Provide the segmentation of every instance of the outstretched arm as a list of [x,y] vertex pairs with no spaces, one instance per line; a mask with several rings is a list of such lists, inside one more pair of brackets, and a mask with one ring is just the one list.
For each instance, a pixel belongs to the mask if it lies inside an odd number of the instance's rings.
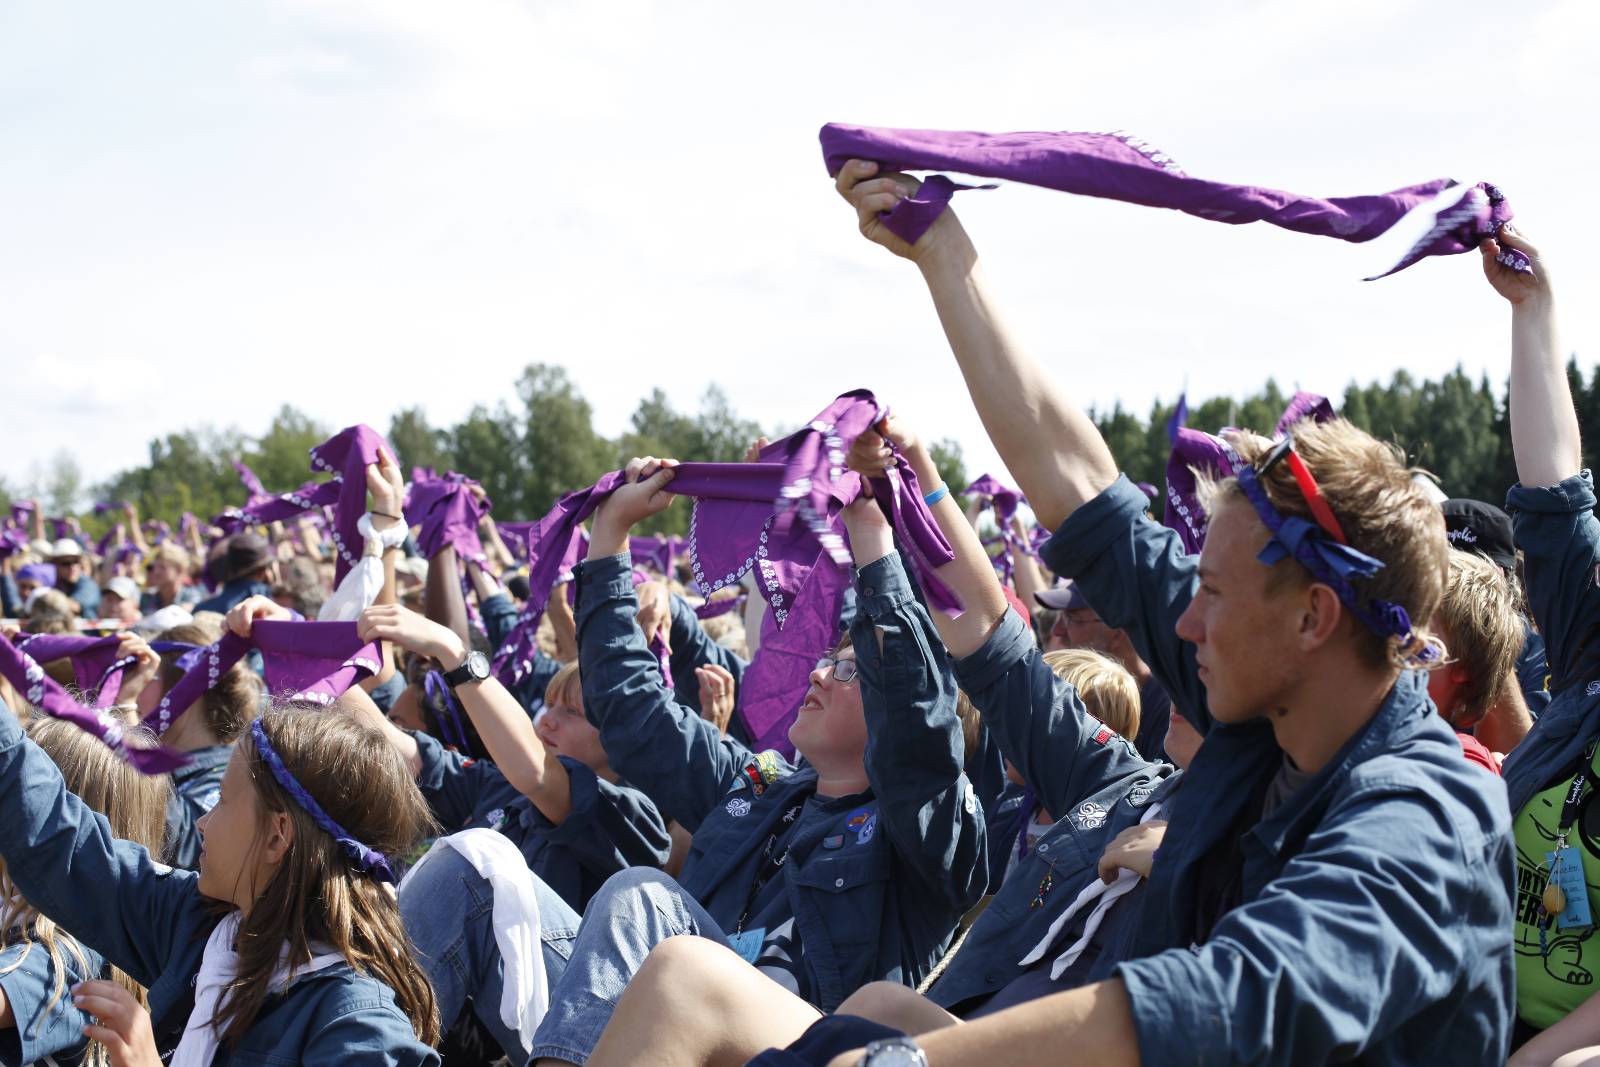
[[[1579,472],[1582,464],[1578,422],[1561,354],[1549,268],[1534,246],[1508,224],[1502,230],[1500,239],[1486,239],[1481,246],[1484,272],[1492,287],[1512,305],[1512,363],[1509,395],[1510,425],[1518,479],[1525,486],[1551,486]],[[1534,270],[1529,274],[1517,272],[1497,260],[1502,245],[1526,254]]]
[[879,216],[910,195],[915,182],[903,175],[880,176],[876,163],[854,160],[843,165],[835,186],[856,211],[863,236],[916,263],[923,275],[948,340],[988,435],[1041,521],[1054,530],[1082,504],[1097,495],[1116,479],[1118,469],[1107,445],[1086,413],[1074,404],[1012,336],[989,293],[973,245],[952,210],[947,209],[914,246],[889,233]]

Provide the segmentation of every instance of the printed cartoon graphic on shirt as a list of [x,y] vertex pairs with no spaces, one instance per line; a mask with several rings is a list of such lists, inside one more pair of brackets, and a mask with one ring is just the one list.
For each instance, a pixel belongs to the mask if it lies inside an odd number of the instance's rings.
[[[1543,969],[1551,979],[1566,985],[1588,988],[1596,982],[1593,958],[1586,960],[1586,953],[1595,932],[1593,927],[1581,929],[1561,929],[1552,923],[1547,925],[1542,943],[1538,929],[1543,917],[1542,900],[1550,872],[1543,853],[1556,847],[1557,835],[1555,829],[1560,817],[1557,805],[1560,799],[1547,792],[1531,800],[1519,821],[1534,828],[1539,842],[1536,856],[1528,851],[1529,841],[1519,838],[1516,851],[1517,885],[1514,915],[1516,953],[1521,957],[1542,959]],[[1591,896],[1600,892],[1600,884],[1585,879]]]

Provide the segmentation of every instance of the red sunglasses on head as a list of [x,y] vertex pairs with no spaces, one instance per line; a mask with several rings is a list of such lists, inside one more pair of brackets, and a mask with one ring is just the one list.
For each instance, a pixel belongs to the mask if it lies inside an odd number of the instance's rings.
[[1269,452],[1256,469],[1258,478],[1264,479],[1270,470],[1279,463],[1286,461],[1299,489],[1319,527],[1341,545],[1348,545],[1348,540],[1332,509],[1328,504],[1310,470],[1294,449],[1292,433],[1286,434]]

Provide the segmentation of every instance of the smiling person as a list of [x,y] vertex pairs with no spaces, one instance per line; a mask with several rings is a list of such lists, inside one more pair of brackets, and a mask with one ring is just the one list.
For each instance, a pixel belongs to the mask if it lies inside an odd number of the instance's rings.
[[985,878],[982,815],[963,768],[954,682],[928,613],[916,602],[883,512],[866,496],[844,510],[862,606],[849,635],[814,670],[789,737],[805,762],[797,767],[773,752],[754,753],[673,697],[638,625],[627,531],[670,504],[671,462],[644,458],[628,463],[625,483],[596,511],[587,560],[578,569],[578,625],[585,712],[597,725],[611,763],[694,836],[679,882],[657,871],[633,870],[615,876],[589,904],[566,971],[551,989],[550,1008],[535,1037],[537,1063],[586,1063],[628,981],[654,944],[689,933],[737,951],[731,959],[750,983],[777,983],[812,1004],[829,1009],[872,979],[919,981],[943,952],[960,917],[982,894]]
[[1118,468],[1091,419],[1010,336],[987,290],[975,249],[952,210],[946,210],[913,246],[890,234],[880,216],[911,194],[914,181],[853,160],[838,173],[837,188],[854,209],[861,234],[919,266],[981,419],[1041,522],[1058,530],[1041,554],[1053,572],[1074,579],[1102,621],[1129,634],[1136,651],[1206,738],[1191,767],[1119,964],[1107,979],[1022,1004],[970,1023],[868,1049],[838,1052],[835,1065],[1049,1062],[1069,1047],[1083,1063],[1301,1064],[1360,1057],[1368,1063],[1503,1062],[1510,1036],[1510,839],[1502,785],[1466,762],[1448,724],[1430,708],[1421,671],[1440,651],[1425,629],[1440,599],[1447,558],[1442,518],[1393,451],[1345,422],[1299,423],[1279,445],[1240,434],[1233,442],[1245,466],[1214,493],[1208,539],[1200,558],[1185,555],[1177,535],[1147,517],[1148,500]]
[[388,857],[410,848],[429,827],[427,810],[401,760],[375,731],[325,709],[284,706],[256,718],[236,744],[215,806],[198,824],[204,842],[198,875],[157,864],[145,844],[117,838],[108,820],[69,790],[60,770],[22,731],[11,711],[0,708],[0,848],[11,882],[45,916],[150,992],[148,1014],[120,985],[92,980],[74,989],[74,1004],[97,1021],[88,1033],[106,1044],[118,1064],[154,1064],[161,1054],[182,1065],[237,1061],[340,1065],[437,1064],[438,1021],[432,989],[414,957],[387,882],[394,878]]

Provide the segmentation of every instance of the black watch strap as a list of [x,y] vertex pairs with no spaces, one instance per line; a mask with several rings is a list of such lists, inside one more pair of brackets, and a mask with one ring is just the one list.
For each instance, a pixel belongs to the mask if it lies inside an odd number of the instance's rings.
[[489,677],[490,666],[487,658],[482,652],[472,651],[461,665],[450,671],[442,673],[444,682],[453,689],[465,684],[483,681]]

